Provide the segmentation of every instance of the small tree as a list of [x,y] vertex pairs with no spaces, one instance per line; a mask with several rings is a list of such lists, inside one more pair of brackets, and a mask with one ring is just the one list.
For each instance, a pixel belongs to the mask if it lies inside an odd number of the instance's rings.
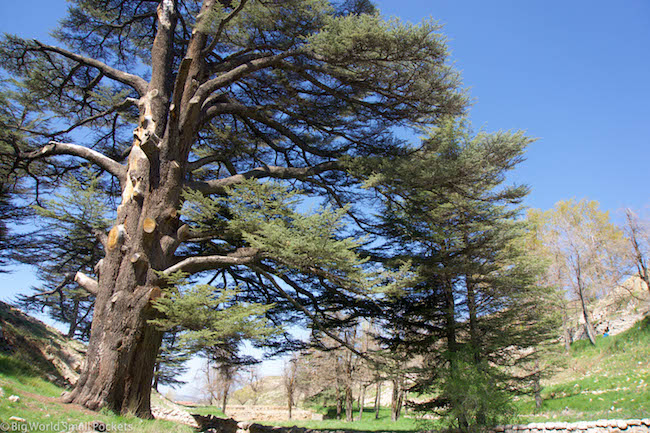
[[297,380],[299,372],[299,357],[293,356],[290,360],[285,363],[283,374],[283,382],[287,395],[288,420],[292,420],[292,410],[296,403]]
[[554,208],[545,212],[531,211],[528,218],[537,221],[539,235],[547,251],[547,256],[551,261],[549,279],[579,301],[580,309],[584,322],[585,332],[591,344],[595,345],[595,332],[589,309],[591,301],[602,296],[618,285],[625,272],[624,241],[623,232],[609,221],[609,213],[598,210],[598,202],[583,200],[559,201]]
[[644,282],[648,291],[650,291],[650,273],[649,269],[650,251],[650,229],[647,222],[640,219],[638,215],[634,213],[631,209],[626,209],[626,219],[625,230],[629,243],[629,249],[633,265],[642,281]]

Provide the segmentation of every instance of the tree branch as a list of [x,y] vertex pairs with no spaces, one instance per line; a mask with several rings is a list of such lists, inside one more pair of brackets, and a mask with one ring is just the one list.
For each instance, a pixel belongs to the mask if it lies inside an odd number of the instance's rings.
[[241,0],[239,6],[220,22],[219,26],[213,40],[207,48],[205,49],[203,54],[204,56],[213,51],[219,41],[226,24],[236,17],[243,9],[246,4],[249,0]]
[[124,101],[108,109],[90,117],[84,119],[71,126],[64,130],[59,131],[53,134],[49,134],[46,136],[53,137],[59,135],[66,134],[77,128],[82,126],[88,123],[101,118],[110,114],[114,112],[120,112],[131,106],[137,106],[138,100],[133,98],[126,98]]
[[41,51],[48,52],[54,52],[74,61],[100,70],[105,76],[134,88],[138,92],[140,96],[144,96],[146,94],[148,85],[147,81],[140,77],[114,68],[98,60],[65,50],[65,49],[44,44],[36,40],[34,42],[38,45]]
[[126,172],[126,167],[114,160],[92,149],[79,145],[68,143],[62,143],[51,141],[49,144],[38,150],[21,155],[21,158],[30,159],[38,159],[53,155],[68,155],[80,157],[99,166],[113,175],[118,178],[121,182],[125,180]]
[[299,136],[293,131],[280,122],[277,121],[262,114],[265,107],[249,107],[236,102],[220,102],[212,103],[212,97],[207,100],[203,109],[205,113],[205,119],[208,121],[217,115],[226,113],[235,114],[244,118],[252,119],[273,129],[289,139],[301,149],[307,152],[321,157],[330,158],[339,156],[341,152],[333,152],[320,149],[309,145]]
[[301,304],[281,287],[272,275],[260,268],[255,266],[250,267],[257,272],[265,276],[273,286],[279,294],[307,316],[313,323],[316,328],[349,350],[356,355],[366,360],[373,361],[367,353],[360,352],[351,345],[327,329],[327,327],[322,324],[317,317]]
[[94,279],[88,276],[81,272],[77,272],[75,276],[74,281],[76,282],[83,288],[91,294],[97,296],[99,289],[98,282]]
[[213,269],[223,268],[232,266],[243,265],[249,265],[255,262],[259,257],[259,250],[251,248],[240,248],[234,252],[225,256],[219,255],[192,257],[185,258],[176,264],[162,271],[164,275],[169,275],[176,272],[181,272],[193,274]]
[[190,102],[201,104],[214,92],[219,89],[227,86],[235,82],[245,76],[251,73],[273,65],[288,57],[298,54],[298,51],[291,51],[257,59],[256,59],[239,66],[202,84],[197,90],[194,96]]
[[258,179],[263,178],[289,179],[304,180],[327,171],[339,171],[344,170],[337,160],[319,164],[312,167],[289,167],[267,166],[256,168],[244,173],[238,174],[225,178],[203,182],[196,181],[187,183],[187,186],[205,194],[226,194],[226,188],[252,178]]

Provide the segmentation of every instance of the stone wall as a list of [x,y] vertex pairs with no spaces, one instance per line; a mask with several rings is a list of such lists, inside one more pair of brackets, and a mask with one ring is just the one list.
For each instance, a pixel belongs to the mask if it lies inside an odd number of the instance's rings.
[[[564,422],[540,423],[533,423],[522,425],[508,425],[495,428],[491,433],[650,433],[650,419],[633,419],[631,420],[602,420],[587,422],[568,423]],[[204,417],[195,416],[201,427],[201,431],[212,433],[328,433],[326,430],[314,430],[297,427],[273,427],[250,422],[237,422],[231,419],[223,419],[212,416]],[[337,430],[329,433],[359,433],[356,431]]]
[[634,419],[630,420],[602,420],[587,422],[568,423],[564,422],[538,423],[533,423],[522,425],[510,425],[497,427],[494,431],[497,433],[650,433],[650,419]]

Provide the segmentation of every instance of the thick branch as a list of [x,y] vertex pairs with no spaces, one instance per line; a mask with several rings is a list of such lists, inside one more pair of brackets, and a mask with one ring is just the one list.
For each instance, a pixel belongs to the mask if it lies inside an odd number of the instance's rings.
[[38,41],[35,41],[42,51],[53,52],[80,63],[98,69],[106,76],[112,79],[127,85],[133,88],[142,96],[146,94],[148,83],[143,78],[117,69],[107,65],[104,63],[95,59],[71,52],[61,48],[44,44]]
[[[177,19],[176,0],[161,0],[157,9],[157,32],[153,42],[151,57],[151,64],[152,72],[149,90],[157,89],[161,99],[158,104],[165,104],[172,89],[173,82],[170,78],[173,58],[173,35]],[[158,107],[153,109],[157,118],[160,114],[157,111],[163,108]],[[163,134],[161,129],[158,133]]]
[[114,112],[120,112],[125,111],[128,107],[137,106],[138,100],[133,98],[126,98],[124,101],[106,110],[92,116],[84,119],[78,122],[64,130],[55,133],[47,136],[53,137],[59,135],[66,134],[79,127],[108,115]]
[[341,152],[336,152],[326,151],[309,145],[299,136],[289,128],[280,122],[268,117],[263,114],[264,107],[249,107],[239,103],[233,102],[220,102],[212,103],[212,97],[206,101],[204,108],[206,122],[216,116],[224,113],[235,114],[244,118],[248,118],[265,125],[273,129],[289,139],[300,148],[306,152],[319,156],[329,158],[338,156]]
[[81,272],[77,272],[75,276],[74,281],[78,283],[79,285],[91,294],[97,295],[99,290],[98,282],[94,279],[88,276]]
[[253,72],[263,69],[276,64],[286,58],[298,54],[297,50],[287,52],[250,61],[206,82],[199,87],[194,97],[192,98],[195,103],[202,104],[211,94],[217,90],[227,86],[248,75]]
[[114,160],[92,149],[82,146],[69,143],[62,143],[51,141],[49,144],[38,150],[21,155],[22,158],[29,159],[37,159],[53,155],[68,155],[80,157],[99,166],[113,175],[121,181],[125,180],[126,172],[126,167]]
[[342,166],[336,161],[331,161],[322,163],[312,167],[283,167],[271,166],[259,167],[244,173],[238,174],[225,178],[204,182],[190,182],[186,185],[205,194],[226,194],[226,188],[252,178],[258,179],[263,178],[291,179],[300,180],[304,180],[327,171],[332,171],[343,170]]
[[216,154],[214,155],[210,155],[188,163],[187,168],[187,172],[192,172],[206,165],[216,162],[223,162],[225,156]]
[[178,263],[162,271],[164,275],[169,275],[176,272],[182,272],[192,274],[214,269],[240,265],[248,265],[254,263],[258,258],[259,250],[250,248],[240,248],[235,252],[225,256],[218,255],[191,257],[183,259]]
[[221,37],[221,35],[227,23],[233,19],[242,11],[248,0],[241,0],[239,6],[235,9],[227,16],[220,22],[219,26],[212,42],[205,51],[204,56],[211,52],[215,48]]

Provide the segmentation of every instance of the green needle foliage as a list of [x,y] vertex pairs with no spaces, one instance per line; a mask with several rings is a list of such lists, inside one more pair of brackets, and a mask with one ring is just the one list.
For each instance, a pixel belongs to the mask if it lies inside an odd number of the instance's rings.
[[517,205],[527,193],[527,187],[504,185],[506,173],[522,160],[525,148],[532,141],[521,133],[473,134],[462,120],[451,119],[429,132],[420,148],[369,180],[369,185],[378,189],[384,197],[384,232],[389,240],[383,249],[385,263],[399,263],[406,259],[412,261],[417,277],[414,284],[401,295],[387,299],[387,326],[391,331],[385,345],[420,356],[422,368],[415,368],[418,376],[410,390],[435,396],[429,402],[419,405],[420,410],[437,410],[450,425],[468,432],[506,419],[510,413],[508,401],[514,391],[525,392],[532,384],[530,375],[521,373],[514,366],[528,362],[535,352],[535,346],[547,339],[555,323],[541,306],[547,298],[547,289],[537,285],[537,277],[542,269],[541,264],[527,257],[524,242],[527,231],[524,223],[517,219],[520,211]]
[[179,327],[185,331],[178,335],[178,344],[193,353],[198,353],[220,344],[229,339],[237,341],[252,340],[260,341],[278,331],[265,319],[264,315],[272,305],[249,304],[238,303],[236,299],[237,291],[233,290],[225,290],[206,284],[191,285],[187,287],[181,283],[156,301],[155,308],[164,314],[164,318],[155,319],[150,322],[167,331]]
[[17,257],[22,262],[35,266],[42,285],[36,287],[33,294],[19,297],[19,304],[28,309],[41,310],[46,307],[52,318],[68,325],[68,336],[87,340],[89,336],[95,297],[79,287],[74,281],[74,276],[78,271],[91,275],[95,273],[95,266],[102,256],[102,245],[96,234],[103,232],[110,225],[108,217],[110,213],[100,180],[94,173],[87,169],[74,176],[68,176],[63,182],[61,191],[39,205],[32,206],[34,211],[42,220],[43,224],[39,230],[24,235],[30,242],[24,245]]

